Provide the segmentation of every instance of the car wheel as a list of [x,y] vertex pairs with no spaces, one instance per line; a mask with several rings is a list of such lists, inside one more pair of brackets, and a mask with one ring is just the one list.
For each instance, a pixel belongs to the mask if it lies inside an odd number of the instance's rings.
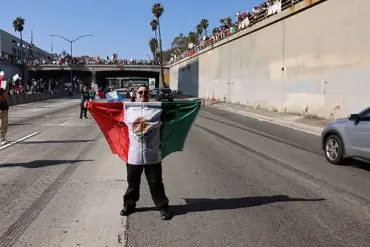
[[344,164],[344,147],[342,142],[338,136],[336,135],[331,135],[326,139],[325,144],[325,154],[326,158],[331,164],[340,165]]

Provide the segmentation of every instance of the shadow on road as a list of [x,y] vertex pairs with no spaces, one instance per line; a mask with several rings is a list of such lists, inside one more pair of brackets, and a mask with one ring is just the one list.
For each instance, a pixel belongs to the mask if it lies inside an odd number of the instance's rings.
[[[218,199],[196,198],[184,198],[186,205],[171,205],[171,211],[174,216],[181,215],[193,212],[199,212],[219,210],[228,210],[259,206],[279,202],[310,202],[323,201],[326,199],[314,199],[296,198],[292,198],[288,196],[284,195],[278,195],[274,196],[263,196],[251,197],[233,198],[223,199],[225,198]],[[139,212],[157,210],[153,207],[144,207],[142,208],[137,208],[136,211]]]
[[346,164],[347,166],[359,169],[365,170],[369,172],[370,172],[370,163],[368,163],[364,161],[357,160],[351,159],[353,160],[349,160],[347,164]]
[[18,143],[20,144],[41,144],[58,143],[84,143],[93,141],[95,140],[49,140],[47,141],[28,141]]
[[92,160],[37,160],[33,161],[25,163],[10,163],[0,164],[0,168],[18,167],[31,168],[38,168],[56,165],[67,164],[77,163],[81,162],[85,162],[94,161]]

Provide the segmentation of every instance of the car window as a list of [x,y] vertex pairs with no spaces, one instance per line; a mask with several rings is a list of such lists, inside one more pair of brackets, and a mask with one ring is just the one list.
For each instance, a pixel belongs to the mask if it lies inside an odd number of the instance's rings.
[[361,119],[370,121],[370,109],[366,110],[365,112],[361,113]]
[[162,92],[167,93],[171,92],[171,90],[169,89],[161,89]]

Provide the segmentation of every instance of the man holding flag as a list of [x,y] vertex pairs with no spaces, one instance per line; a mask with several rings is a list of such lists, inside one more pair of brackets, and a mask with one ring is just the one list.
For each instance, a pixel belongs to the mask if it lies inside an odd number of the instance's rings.
[[0,68],[0,84],[1,82],[0,88],[1,88],[5,91],[3,92],[8,92],[9,88],[12,83],[12,79],[4,80],[5,76],[5,75],[4,71]]
[[4,79],[5,75],[4,71],[0,68],[0,82]]
[[114,102],[110,103],[88,102],[88,108],[91,114],[101,129],[113,153],[117,155],[126,162],[128,187],[123,198],[123,208],[121,211],[121,216],[127,216],[135,211],[136,204],[139,199],[141,176],[144,170],[147,179],[152,197],[155,204],[160,213],[163,220],[169,220],[171,216],[169,205],[169,201],[166,195],[162,179],[162,161],[165,157],[174,152],[183,150],[185,140],[193,122],[198,114],[201,104],[200,100],[165,102],[149,102],[149,89],[147,85],[140,85],[137,90],[136,95],[139,102]]
[[1,145],[7,144],[6,135],[8,127],[8,115],[9,105],[7,101],[7,97],[9,86],[11,82],[11,80],[5,81],[3,80],[5,76],[5,75],[4,71],[0,68],[0,80],[1,84],[0,91],[0,141]]
[[80,118],[81,120],[84,115],[85,120],[86,118],[87,120],[87,103],[90,99],[90,94],[86,86],[82,86],[81,95],[80,112]]

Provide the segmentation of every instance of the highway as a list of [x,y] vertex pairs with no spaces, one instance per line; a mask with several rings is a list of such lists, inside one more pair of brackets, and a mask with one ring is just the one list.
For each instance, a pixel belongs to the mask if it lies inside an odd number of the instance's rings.
[[11,107],[9,140],[13,141],[23,137],[32,136],[0,151],[0,242],[0,246],[142,246],[178,247],[191,246],[209,247],[240,246],[348,246],[360,247],[370,246],[370,165],[357,163],[347,166],[333,166],[326,161],[320,149],[320,137],[288,128],[230,113],[207,106],[203,108],[187,139],[184,152],[173,153],[163,161],[164,182],[174,215],[171,221],[162,221],[158,212],[154,208],[146,181],[143,175],[138,211],[127,218],[119,215],[126,186],[126,175],[124,163],[111,153],[105,140],[93,119],[78,119],[79,109],[78,100],[64,99]]

